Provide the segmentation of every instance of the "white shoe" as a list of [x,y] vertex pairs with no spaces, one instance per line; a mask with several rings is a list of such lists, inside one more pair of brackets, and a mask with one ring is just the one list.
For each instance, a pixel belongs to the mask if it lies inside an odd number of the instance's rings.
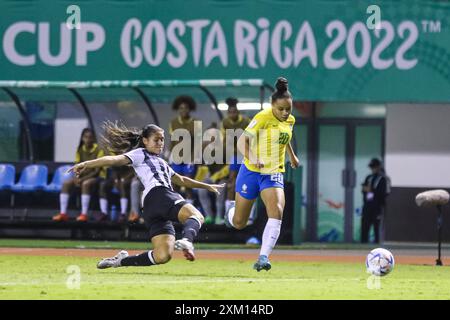
[[194,247],[192,243],[188,240],[184,238],[180,240],[177,240],[175,243],[175,249],[178,250],[183,251],[183,254],[187,260],[191,261],[195,261]]
[[97,265],[97,268],[100,269],[104,269],[113,267],[114,268],[120,267],[122,259],[123,259],[129,256],[128,252],[123,250],[113,257],[109,258],[105,258],[100,261]]
[[233,207],[235,207],[236,203],[236,201],[234,200],[227,200],[226,204],[225,205],[225,213],[226,213]]

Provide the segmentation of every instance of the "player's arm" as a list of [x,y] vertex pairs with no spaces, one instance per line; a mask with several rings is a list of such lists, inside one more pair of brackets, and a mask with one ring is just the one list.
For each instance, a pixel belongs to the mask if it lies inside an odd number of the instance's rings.
[[225,184],[226,183],[220,184],[209,184],[198,181],[185,176],[180,175],[176,173],[172,175],[171,180],[174,184],[188,188],[198,188],[205,189],[211,192],[213,192],[217,194],[220,194],[220,189],[224,188]]
[[290,159],[291,166],[292,168],[296,168],[300,166],[300,162],[298,158],[295,154],[291,144],[291,142],[289,142],[287,147],[287,151]]
[[115,166],[121,166],[130,164],[131,160],[127,156],[123,155],[119,155],[115,156],[106,156],[91,160],[79,163],[75,165],[68,170],[70,172],[74,172],[77,177],[80,176],[85,169],[106,167]]
[[[92,170],[86,174],[81,177],[78,174],[76,177],[76,185],[79,185],[81,182],[97,176],[100,170],[100,168],[96,168],[98,169]],[[81,163],[81,155],[79,151],[77,150],[75,158],[75,164],[77,164]]]
[[[82,176],[80,179],[80,181],[84,181],[94,177],[98,176],[99,172],[100,172],[101,168],[95,168],[95,169],[91,171],[87,174]],[[77,177],[80,176],[78,173]]]
[[264,164],[261,159],[258,159],[258,158],[253,152],[251,148],[251,141],[254,137],[251,135],[244,132],[239,138],[237,144],[237,148],[240,153],[247,159],[249,159],[250,163],[255,164],[256,167],[260,168],[264,167]]

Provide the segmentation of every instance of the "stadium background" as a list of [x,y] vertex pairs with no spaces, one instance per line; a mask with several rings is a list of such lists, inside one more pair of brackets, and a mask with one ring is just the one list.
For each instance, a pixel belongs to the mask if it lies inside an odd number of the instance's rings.
[[[366,28],[368,1],[171,1],[169,11],[165,1],[81,1],[81,30],[69,30],[66,26],[68,1],[7,1],[0,3],[2,48],[0,55],[0,162],[15,164],[19,171],[30,162],[49,164],[50,169],[72,160],[81,128],[92,123],[98,134],[101,121],[121,119],[131,127],[157,121],[148,106],[152,106],[160,124],[165,130],[173,114],[169,104],[178,94],[191,94],[200,105],[195,117],[203,119],[205,129],[214,121],[221,121],[216,109],[230,94],[247,103],[268,102],[270,87],[280,74],[288,78],[295,99],[296,147],[303,163],[302,187],[294,185],[293,194],[296,201],[288,215],[299,218],[292,233],[298,241],[358,242],[361,207],[360,183],[367,172],[367,163],[374,155],[383,158],[393,186],[386,211],[385,241],[435,241],[436,212],[416,208],[413,199],[417,192],[432,188],[450,188],[450,130],[448,124],[450,117],[450,33],[448,26],[450,4],[445,1],[378,1],[384,23],[380,34]],[[12,210],[7,200],[2,202],[2,221],[10,219]],[[0,228],[3,236],[18,235],[9,223]],[[444,237],[447,242],[450,238],[450,225],[445,223]],[[47,205],[53,212],[57,205],[55,200]],[[247,110],[250,117],[258,110]],[[73,80],[86,82],[69,85]]]

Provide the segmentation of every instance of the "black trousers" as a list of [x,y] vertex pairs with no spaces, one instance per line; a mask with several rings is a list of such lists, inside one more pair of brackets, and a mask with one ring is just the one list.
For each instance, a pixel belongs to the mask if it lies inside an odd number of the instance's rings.
[[380,243],[380,232],[383,210],[382,208],[374,208],[368,209],[364,208],[363,211],[361,225],[361,243],[369,243],[369,237],[370,229],[373,225],[374,229],[375,239],[375,243]]

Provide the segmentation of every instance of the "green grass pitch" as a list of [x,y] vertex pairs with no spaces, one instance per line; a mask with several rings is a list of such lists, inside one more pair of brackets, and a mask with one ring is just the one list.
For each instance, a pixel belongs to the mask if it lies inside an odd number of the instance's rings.
[[[176,258],[166,265],[149,267],[134,267],[100,270],[96,269],[97,258],[85,258],[77,257],[0,255],[0,299],[174,299],[178,300],[201,299],[450,299],[450,268],[446,267],[397,265],[392,274],[380,279],[380,289],[367,289],[368,276],[363,264],[296,262],[274,262],[272,271],[258,273],[251,269],[252,261],[216,260],[199,260],[192,263]],[[76,288],[69,277],[73,275],[69,266],[77,266],[80,271],[80,289]],[[378,283],[368,281],[376,288]]]

